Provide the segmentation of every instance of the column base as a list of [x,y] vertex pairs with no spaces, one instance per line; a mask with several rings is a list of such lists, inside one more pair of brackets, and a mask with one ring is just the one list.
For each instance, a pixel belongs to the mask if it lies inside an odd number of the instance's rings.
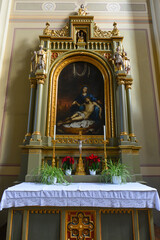
[[121,132],[120,135],[120,142],[128,142],[129,141],[129,137],[127,132]]
[[40,132],[34,132],[32,135],[32,139],[31,137],[29,145],[42,145],[42,140]]
[[25,136],[24,140],[23,141],[24,146],[25,145],[29,145],[31,137],[32,137],[31,133],[27,133]]
[[132,132],[130,135],[129,133],[130,142],[136,142],[137,144],[138,140],[137,142],[136,137]]

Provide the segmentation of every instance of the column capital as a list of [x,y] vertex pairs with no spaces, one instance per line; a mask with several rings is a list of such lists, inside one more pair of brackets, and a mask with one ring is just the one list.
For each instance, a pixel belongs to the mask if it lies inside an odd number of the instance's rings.
[[37,84],[44,84],[45,83],[46,75],[47,74],[40,73],[36,73],[36,78]]
[[37,83],[36,78],[34,77],[29,77],[30,86],[31,88],[35,88]]
[[133,79],[131,78],[126,78],[125,81],[126,90],[129,89],[133,88],[131,87],[133,82]]
[[117,76],[117,84],[120,85],[124,85],[125,84],[126,74],[124,73],[118,73]]

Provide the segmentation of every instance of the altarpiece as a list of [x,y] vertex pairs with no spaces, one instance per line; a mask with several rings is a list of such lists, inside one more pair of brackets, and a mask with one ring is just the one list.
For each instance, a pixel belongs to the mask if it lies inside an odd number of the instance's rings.
[[[64,155],[72,155],[76,158],[78,164],[79,154],[79,149],[78,144],[80,131],[83,137],[83,152],[82,156],[86,157],[92,153],[98,154],[104,159],[108,158],[117,161],[118,159],[130,166],[132,176],[133,180],[141,179],[139,163],[139,148],[134,131],[131,104],[131,88],[133,80],[130,74],[130,61],[124,49],[123,42],[123,36],[121,36],[116,23],[114,22],[112,31],[102,31],[94,21],[94,17],[88,15],[83,10],[83,14],[75,15],[69,17],[69,22],[62,29],[58,30],[50,29],[50,25],[47,21],[43,34],[40,37],[40,43],[39,50],[34,52],[31,59],[31,70],[29,78],[31,84],[27,133],[25,137],[22,149],[24,156],[22,160],[22,166],[21,177],[27,181],[32,179],[32,169],[39,166],[44,162],[51,162],[53,154],[52,151],[52,145],[55,150],[56,155],[53,164],[57,166],[61,166],[61,160]],[[90,103],[90,109],[85,112],[86,104],[86,97]]]
[[[16,188],[18,192],[13,192],[21,202],[32,194],[34,207],[24,207],[10,209],[8,217],[7,239],[45,239],[64,239],[68,240],[85,239],[91,240],[102,239],[131,239],[135,240],[142,239],[154,239],[152,212],[147,208],[137,209],[128,204],[126,208],[119,204],[119,200],[115,200],[119,195],[131,194],[126,184],[126,190],[117,188],[113,193],[109,191],[111,205],[101,204],[109,193],[99,189],[100,185],[92,184],[100,181],[100,176],[89,176],[85,163],[85,158],[93,153],[100,156],[105,162],[101,166],[101,170],[107,166],[107,159],[118,160],[128,165],[133,181],[141,180],[139,153],[140,149],[134,131],[131,98],[131,89],[133,80],[130,74],[130,61],[123,45],[123,37],[118,29],[116,21],[114,22],[112,31],[102,31],[94,21],[94,17],[87,14],[86,10],[82,4],[77,15],[70,16],[66,25],[61,29],[56,30],[51,28],[48,21],[42,35],[38,36],[40,40],[39,50],[35,50],[31,58],[31,65],[29,78],[30,84],[30,97],[27,132],[22,147],[22,159],[20,181],[32,182],[34,178],[33,170],[45,163],[54,166],[61,167],[63,156],[70,155],[76,159],[73,171],[72,181],[82,185],[75,185],[76,193],[68,187],[67,194],[64,189],[57,186],[57,190],[47,192],[47,188],[37,185],[24,183]],[[74,199],[73,203],[65,204],[66,194]],[[27,186],[28,192],[24,193],[24,199],[21,196],[21,186]],[[51,198],[60,202],[52,206]],[[150,200],[146,200],[150,209],[153,205]],[[101,200],[96,199],[97,194],[103,196]],[[93,204],[93,199],[97,201],[98,206]],[[49,202],[47,206],[44,204],[46,198]],[[83,200],[83,204],[78,203],[78,199]],[[90,198],[91,204],[86,205]],[[146,192],[142,195],[148,196]],[[83,193],[81,188],[85,189]]]

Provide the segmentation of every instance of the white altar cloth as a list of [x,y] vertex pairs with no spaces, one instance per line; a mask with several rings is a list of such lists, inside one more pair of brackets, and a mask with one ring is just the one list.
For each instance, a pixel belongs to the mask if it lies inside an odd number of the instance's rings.
[[109,184],[101,183],[72,183],[68,185],[63,185],[59,184],[53,185],[46,185],[38,183],[29,183],[26,182],[10,187],[4,191],[1,201],[0,206],[0,211],[4,208],[18,207],[31,206],[48,206],[71,207],[97,207],[120,208],[155,208],[160,211],[160,202],[158,193],[156,189],[147,186],[139,183],[129,183],[118,185]]

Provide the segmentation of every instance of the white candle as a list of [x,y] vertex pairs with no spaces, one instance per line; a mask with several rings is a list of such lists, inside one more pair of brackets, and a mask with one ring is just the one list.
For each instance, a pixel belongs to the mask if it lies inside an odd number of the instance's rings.
[[104,141],[106,141],[106,126],[104,124]]
[[54,125],[54,141],[56,138],[56,125]]

